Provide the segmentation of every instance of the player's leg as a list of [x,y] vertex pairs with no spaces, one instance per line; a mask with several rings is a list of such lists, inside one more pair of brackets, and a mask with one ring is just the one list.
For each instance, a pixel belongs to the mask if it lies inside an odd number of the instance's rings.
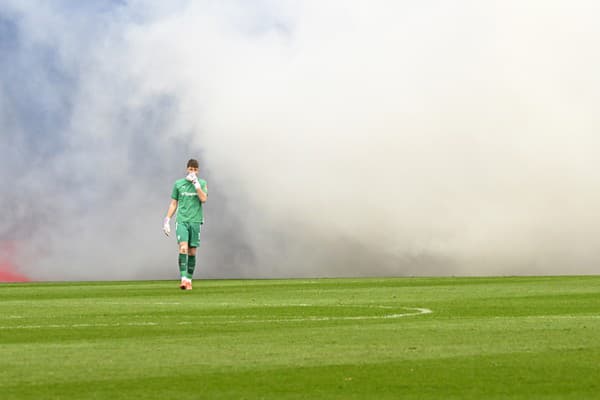
[[200,234],[201,224],[190,224],[190,234],[189,241],[188,256],[187,275],[190,280],[192,279],[196,264],[196,255],[197,249],[200,244]]
[[187,284],[186,289],[191,291],[192,287],[192,279],[195,268],[196,262],[196,247],[188,247],[188,254],[187,275]]
[[189,231],[186,223],[177,223],[176,228],[176,233],[178,242],[179,252],[179,257],[178,262],[180,273],[181,279],[180,288],[185,290],[186,286],[188,261],[188,253]]
[[180,286],[181,290],[186,288],[187,272],[188,260],[189,262],[188,255],[188,242],[179,242],[179,258],[178,262],[179,266],[181,281]]

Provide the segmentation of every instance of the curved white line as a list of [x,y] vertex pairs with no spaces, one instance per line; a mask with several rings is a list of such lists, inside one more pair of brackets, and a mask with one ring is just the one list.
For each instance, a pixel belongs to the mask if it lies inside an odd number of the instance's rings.
[[357,316],[335,317],[330,317],[326,316],[320,317],[310,317],[288,318],[261,319],[226,321],[222,321],[220,322],[239,323],[249,323],[272,322],[291,322],[314,321],[348,320],[358,320],[381,319],[393,319],[411,316],[414,316],[433,313],[431,309],[424,308],[401,307],[406,310],[415,310],[416,312],[403,313],[374,316]]
[[[205,321],[202,323],[256,323],[279,322],[327,321],[340,320],[361,320],[384,319],[391,319],[428,314],[432,313],[432,310],[426,308],[406,307],[400,307],[405,310],[415,310],[412,312],[371,316],[355,316],[333,317],[329,316],[313,317],[278,318],[262,319],[231,319],[216,321]],[[91,323],[69,324],[28,325],[0,326],[0,330],[23,329],[67,328],[85,328],[108,327],[131,326],[151,326],[168,325],[168,324],[146,321],[122,323]],[[192,325],[194,322],[184,321],[173,323],[177,325]]]

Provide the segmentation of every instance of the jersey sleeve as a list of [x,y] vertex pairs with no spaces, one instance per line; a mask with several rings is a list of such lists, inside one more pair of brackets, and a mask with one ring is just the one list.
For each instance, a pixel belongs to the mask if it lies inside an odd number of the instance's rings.
[[201,183],[201,188],[204,193],[208,194],[207,183],[207,182],[203,180],[199,183]]
[[174,184],[171,196],[172,199],[177,200],[179,199],[179,191],[176,184]]

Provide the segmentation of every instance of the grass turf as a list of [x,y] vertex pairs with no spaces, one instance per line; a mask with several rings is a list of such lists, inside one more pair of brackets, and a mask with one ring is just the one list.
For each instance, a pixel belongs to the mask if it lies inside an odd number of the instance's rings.
[[[196,281],[193,292],[180,292],[176,282],[124,282],[0,284],[0,397],[4,399],[202,399],[311,399],[316,398],[339,399],[583,399],[600,398],[600,276],[584,277],[334,279],[290,280]],[[392,318],[396,314],[416,313],[407,306],[431,309],[433,313]]]

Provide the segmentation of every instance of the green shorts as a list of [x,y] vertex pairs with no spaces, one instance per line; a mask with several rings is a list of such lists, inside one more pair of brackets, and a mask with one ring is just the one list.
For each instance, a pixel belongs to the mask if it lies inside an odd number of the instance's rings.
[[201,224],[192,222],[176,222],[176,234],[178,243],[187,242],[189,247],[199,247],[200,241],[200,236]]

